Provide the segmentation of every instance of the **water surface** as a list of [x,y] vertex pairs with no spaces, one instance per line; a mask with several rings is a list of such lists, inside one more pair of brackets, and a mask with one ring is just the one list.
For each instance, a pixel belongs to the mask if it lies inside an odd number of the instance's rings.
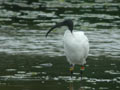
[[[21,90],[50,90],[48,89],[57,90],[116,90],[120,90],[120,55],[119,53],[120,49],[119,44],[120,46],[120,17],[119,13],[120,7],[120,2],[116,0],[89,0],[91,1],[85,0],[52,0],[54,1],[48,0],[29,0],[29,2],[26,0],[1,0],[0,3],[0,90],[14,90],[12,89]],[[72,18],[75,24],[74,30],[80,30],[84,31],[89,40],[90,44],[90,51],[89,56],[87,59],[86,69],[83,75],[83,79],[81,82],[79,71],[79,66],[75,67],[74,75],[71,83],[71,79],[69,71],[69,65],[65,58],[63,46],[63,35],[66,28],[57,29],[50,34],[48,38],[45,38],[45,35],[48,29],[56,23],[68,18]]]

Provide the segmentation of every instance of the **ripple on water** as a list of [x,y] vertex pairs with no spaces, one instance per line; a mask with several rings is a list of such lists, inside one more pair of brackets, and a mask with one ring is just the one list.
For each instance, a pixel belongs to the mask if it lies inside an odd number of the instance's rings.
[[116,70],[118,71],[112,70],[107,70],[104,72],[112,75],[114,75],[112,74],[120,75],[120,71]]
[[[9,54],[15,53],[19,54],[23,53],[28,54],[36,54],[54,56],[61,56],[65,55],[63,53],[62,44],[60,40],[62,36],[63,33],[59,33],[62,35],[58,36],[59,32],[51,33],[52,34],[50,39],[43,38],[46,32],[49,28],[51,26],[65,18],[69,18],[74,19],[75,23],[75,26],[77,26],[78,31],[80,28],[84,30],[89,39],[91,43],[91,52],[93,52],[89,55],[93,55],[97,56],[101,54],[101,52],[103,52],[107,55],[112,56],[119,56],[118,53],[117,49],[119,49],[119,46],[115,46],[119,44],[119,40],[120,36],[119,37],[118,33],[114,34],[114,37],[112,37],[111,33],[104,33],[107,32],[115,31],[115,29],[118,29],[117,31],[119,32],[119,14],[111,14],[111,13],[115,13],[120,10],[119,9],[119,4],[117,3],[110,3],[114,1],[112,0],[111,1],[111,2],[105,0],[106,3],[96,3],[99,2],[95,0],[95,2],[91,3],[89,3],[85,1],[73,1],[61,3],[58,3],[61,1],[57,1],[49,2],[51,1],[44,2],[40,2],[36,3],[36,2],[32,3],[28,6],[27,1],[25,2],[20,1],[19,3],[15,2],[16,3],[8,2],[4,3],[3,5],[6,9],[1,9],[0,12],[0,19],[4,21],[5,19],[5,23],[6,27],[4,28],[2,24],[0,29],[7,29],[6,28],[11,31],[0,31],[3,36],[8,37],[1,45],[1,47],[0,52],[11,53]],[[12,10],[11,5],[12,5],[14,9],[17,5],[19,8],[17,9],[21,9],[23,10],[16,11]],[[32,26],[36,26],[40,27],[35,30],[30,30],[32,29],[27,27],[31,27]],[[6,5],[11,8],[11,10],[8,9],[7,8]],[[12,23],[8,25],[7,22],[12,22]],[[38,12],[38,8],[42,10]],[[27,30],[24,30],[25,27],[28,28]],[[76,2],[83,2],[81,3],[74,3]],[[2,38],[1,40],[0,38],[1,42],[3,42]],[[111,51],[115,51],[112,54]],[[13,29],[17,29],[15,30],[13,32]],[[104,37],[109,37],[105,39]],[[23,7],[24,8],[26,9],[24,11]],[[12,26],[13,27],[8,27],[8,26]],[[63,10],[63,12],[60,11]],[[15,17],[15,22],[14,20]],[[20,27],[19,29],[17,28]],[[14,39],[9,39],[12,38]]]
[[[70,18],[74,20],[75,24],[75,30],[83,30],[89,39],[90,43],[90,54],[88,59],[93,59],[87,63],[92,63],[88,66],[91,67],[93,63],[97,61],[101,62],[101,58],[104,61],[110,60],[111,63],[107,67],[106,63],[100,64],[96,62],[94,66],[98,69],[94,71],[87,71],[86,69],[86,75],[87,77],[83,77],[83,81],[84,85],[82,87],[83,89],[94,90],[97,88],[101,90],[109,89],[111,85],[111,87],[118,89],[120,88],[119,83],[120,85],[120,76],[119,78],[120,72],[117,63],[112,61],[113,59],[117,61],[120,59],[120,55],[119,53],[120,49],[119,44],[120,46],[120,20],[119,22],[120,16],[118,12],[120,11],[120,7],[119,2],[117,4],[115,0],[94,0],[90,3],[84,0],[72,0],[68,2],[64,0],[61,0],[64,2],[56,1],[42,1],[36,2],[36,0],[30,4],[25,0],[14,0],[15,2],[9,2],[6,1],[4,4],[0,3],[0,53],[6,53],[12,55],[17,55],[21,54],[26,55],[30,54],[30,56],[34,55],[38,55],[41,57],[45,55],[48,56],[56,57],[59,59],[59,56],[64,56],[63,44],[61,39],[63,38],[64,28],[58,29],[50,34],[49,38],[45,38],[46,31],[57,22],[61,21],[64,19]],[[48,72],[48,68],[54,68],[52,63],[47,63],[51,61],[46,61],[46,57],[45,59],[46,63],[34,62],[38,64],[37,65],[33,63],[29,62],[31,68],[26,70],[26,66],[16,62],[20,66],[20,70],[15,68],[10,63],[10,67],[5,65],[1,65],[1,70],[5,69],[5,72],[1,72],[0,79],[0,85],[8,85],[1,81],[10,81],[40,81],[45,84],[46,82],[55,81],[58,83],[61,81],[68,83],[72,80],[75,82],[80,82],[81,78],[79,77],[79,73],[74,73],[75,77],[74,75],[71,79],[71,76],[65,74],[65,72],[62,72],[63,76],[61,75],[55,76]],[[97,70],[101,70],[102,66],[106,66],[103,71],[105,75],[111,76],[111,78],[105,77],[96,78],[93,76],[97,75]],[[16,59],[20,60],[15,56],[12,56],[8,59],[7,57],[6,59],[11,62],[12,60],[11,58],[14,57],[15,61]],[[1,58],[0,63],[8,62]],[[60,74],[59,69],[57,69],[55,73]],[[110,68],[113,67],[111,70],[105,68]],[[25,58],[28,62],[29,58]],[[56,64],[56,67],[59,67],[59,65]],[[90,77],[91,73],[93,78]],[[57,86],[62,86],[63,82],[62,84]],[[59,61],[56,63],[62,62],[58,60]],[[89,68],[92,70],[94,69]]]
[[6,69],[6,71],[11,72],[13,72],[17,70],[18,69]]
[[51,63],[43,63],[45,64],[40,64],[40,66],[45,67],[52,67],[54,65]]

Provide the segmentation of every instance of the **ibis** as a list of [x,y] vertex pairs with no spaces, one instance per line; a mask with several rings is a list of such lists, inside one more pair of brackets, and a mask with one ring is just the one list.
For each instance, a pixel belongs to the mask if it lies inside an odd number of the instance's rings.
[[46,34],[46,38],[50,32],[56,28],[59,28],[63,26],[66,26],[68,29],[65,31],[63,39],[64,45],[64,50],[68,63],[69,61],[70,67],[70,71],[71,75],[73,74],[74,66],[77,65],[75,64],[80,65],[80,73],[82,78],[82,73],[83,73],[86,62],[86,58],[88,57],[89,49],[89,41],[87,37],[86,36],[83,31],[79,30],[80,31],[73,30],[74,25],[72,20],[70,19],[67,19],[63,20],[64,21],[58,23],[49,29],[49,30]]

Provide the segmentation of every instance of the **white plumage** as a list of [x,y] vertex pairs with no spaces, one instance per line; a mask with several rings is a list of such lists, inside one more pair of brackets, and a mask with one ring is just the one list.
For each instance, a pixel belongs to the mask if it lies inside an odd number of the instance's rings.
[[70,64],[75,64],[84,65],[86,63],[86,59],[88,55],[89,49],[89,45],[87,37],[83,34],[85,33],[81,31],[76,32],[72,32],[71,34],[70,30],[66,30],[65,34],[64,35],[64,39],[63,37],[64,41],[64,51],[68,61]]
[[89,43],[88,39],[85,35],[84,32],[80,31],[77,31],[77,32],[73,30],[73,25],[74,27],[72,20],[70,19],[66,19],[68,20],[64,20],[63,22],[58,23],[51,28],[46,34],[46,38],[50,32],[56,28],[63,26],[67,26],[68,28],[69,29],[65,31],[64,38],[63,37],[64,41],[64,48],[65,54],[67,58],[67,59],[71,66],[70,68],[71,76],[73,73],[75,63],[76,64],[81,65],[81,70],[80,68],[81,72],[81,78],[82,76],[82,72],[84,69],[84,64],[86,63],[86,59],[88,55],[89,49]]

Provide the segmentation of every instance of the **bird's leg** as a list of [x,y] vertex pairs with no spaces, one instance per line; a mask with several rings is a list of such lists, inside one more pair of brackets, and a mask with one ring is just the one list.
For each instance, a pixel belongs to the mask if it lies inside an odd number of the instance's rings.
[[81,79],[82,81],[83,70],[84,72],[85,67],[83,65],[80,67],[80,71]]
[[70,70],[71,76],[72,78],[74,67],[74,65],[72,64],[70,66]]

